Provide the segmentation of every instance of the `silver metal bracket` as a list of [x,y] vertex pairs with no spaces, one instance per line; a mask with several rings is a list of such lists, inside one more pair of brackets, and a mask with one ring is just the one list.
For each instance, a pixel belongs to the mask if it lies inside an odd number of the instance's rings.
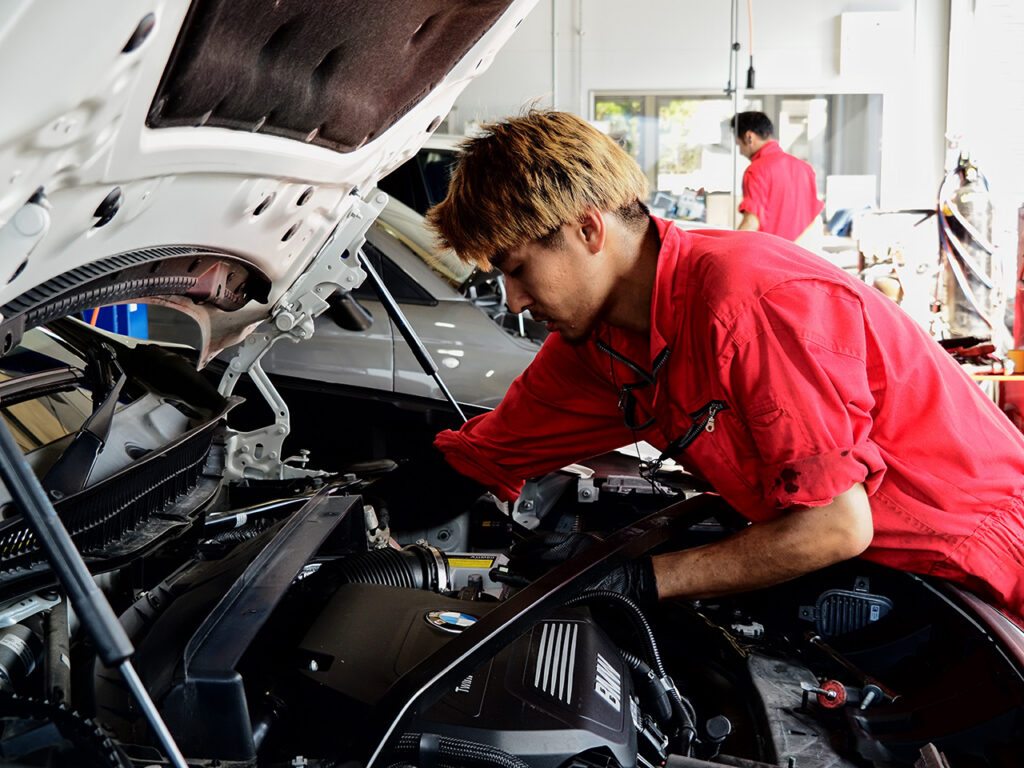
[[608,475],[601,489],[607,493],[650,495],[656,494],[668,497],[676,496],[677,492],[671,488],[655,481],[650,481],[644,478],[630,475]]
[[592,503],[598,500],[600,492],[594,482],[593,476],[585,478],[581,477],[578,481],[577,486],[577,491],[578,501],[582,503]]
[[240,378],[247,373],[274,412],[274,423],[248,432],[233,431],[227,440],[224,476],[227,480],[251,479],[287,479],[325,475],[325,472],[290,465],[283,457],[283,443],[290,430],[290,416],[288,407],[262,368],[260,361],[273,344],[283,338],[296,343],[311,338],[314,328],[314,319],[328,308],[327,298],[336,290],[350,290],[358,286],[366,276],[358,264],[355,254],[365,240],[366,231],[383,209],[388,199],[384,193],[375,190],[371,200],[355,199],[352,207],[323,244],[306,271],[276,303],[266,330],[250,336],[239,346],[222,377],[218,389],[223,396],[229,396]]
[[12,626],[38,613],[51,608],[60,602],[60,598],[55,594],[34,594],[11,603],[7,603],[0,607],[0,627]]

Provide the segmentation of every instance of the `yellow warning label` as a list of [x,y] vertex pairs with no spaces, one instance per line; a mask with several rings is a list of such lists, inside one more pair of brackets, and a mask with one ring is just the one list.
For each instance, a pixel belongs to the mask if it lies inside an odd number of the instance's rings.
[[448,563],[450,567],[461,568],[490,568],[494,562],[494,558],[490,557],[467,557],[463,556],[458,558],[449,558]]

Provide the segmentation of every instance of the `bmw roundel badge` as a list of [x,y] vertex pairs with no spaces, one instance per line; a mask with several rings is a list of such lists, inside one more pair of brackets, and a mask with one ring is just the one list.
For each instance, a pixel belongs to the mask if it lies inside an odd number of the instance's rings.
[[459,633],[476,623],[478,619],[476,617],[456,611],[440,611],[437,610],[428,612],[425,616],[426,621],[432,625],[447,632],[455,633]]

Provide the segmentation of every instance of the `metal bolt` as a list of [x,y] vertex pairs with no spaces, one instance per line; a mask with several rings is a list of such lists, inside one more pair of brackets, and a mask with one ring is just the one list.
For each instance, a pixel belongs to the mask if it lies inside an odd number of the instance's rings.
[[318,671],[319,667],[318,662],[314,659],[310,659],[308,666],[309,670],[314,672]]
[[830,700],[834,700],[838,694],[835,690],[828,690],[805,683],[801,683],[801,689],[811,693],[814,693],[825,697]]

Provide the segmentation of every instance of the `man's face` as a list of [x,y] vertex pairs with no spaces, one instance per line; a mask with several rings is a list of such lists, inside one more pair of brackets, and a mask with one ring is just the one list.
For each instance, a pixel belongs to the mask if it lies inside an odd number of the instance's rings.
[[549,331],[558,332],[568,344],[580,344],[586,341],[601,318],[601,310],[607,298],[606,258],[602,252],[594,253],[587,247],[579,225],[563,225],[565,236],[560,244],[550,247],[534,241],[510,250],[496,264],[504,275],[508,306],[514,314],[529,309],[533,318],[546,324]]

